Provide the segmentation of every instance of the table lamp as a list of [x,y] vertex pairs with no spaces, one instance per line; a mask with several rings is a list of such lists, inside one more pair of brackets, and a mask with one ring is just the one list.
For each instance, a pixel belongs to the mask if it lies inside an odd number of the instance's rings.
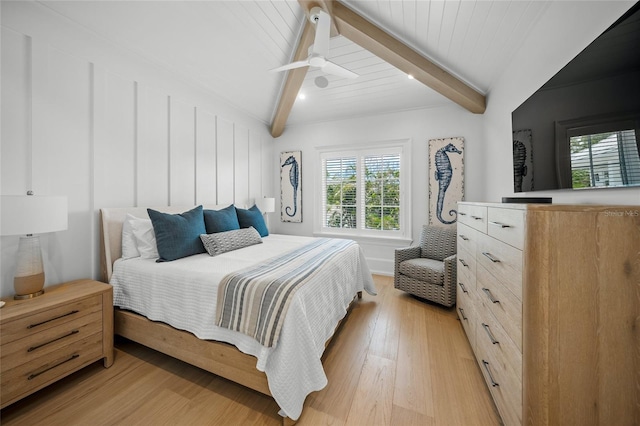
[[14,279],[15,299],[26,299],[36,297],[44,293],[44,286],[45,278],[39,236],[34,234],[54,232],[68,229],[67,197],[61,196],[34,196],[30,190],[26,196],[1,196],[0,205],[0,235],[4,236],[15,235],[21,235],[19,242],[16,269]]
[[264,214],[265,214],[267,223],[267,229],[268,227],[268,216],[266,216],[266,213],[271,213],[275,211],[275,198],[265,197],[260,199],[260,198],[256,199],[255,203],[259,210]]

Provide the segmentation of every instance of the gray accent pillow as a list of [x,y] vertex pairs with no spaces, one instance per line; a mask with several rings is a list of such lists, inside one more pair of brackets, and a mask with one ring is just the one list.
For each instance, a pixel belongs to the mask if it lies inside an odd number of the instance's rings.
[[214,256],[230,251],[256,244],[263,243],[260,235],[256,229],[252,227],[209,234],[201,234],[200,237],[205,248],[209,255]]

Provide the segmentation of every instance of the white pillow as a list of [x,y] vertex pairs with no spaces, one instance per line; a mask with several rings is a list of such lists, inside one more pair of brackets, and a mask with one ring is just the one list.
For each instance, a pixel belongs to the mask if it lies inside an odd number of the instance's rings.
[[137,219],[131,221],[131,224],[135,238],[137,247],[140,257],[152,259],[159,258],[153,226],[150,219]]
[[122,259],[128,259],[138,257],[140,256],[137,246],[136,238],[133,233],[132,221],[141,220],[128,213],[123,223],[122,234]]

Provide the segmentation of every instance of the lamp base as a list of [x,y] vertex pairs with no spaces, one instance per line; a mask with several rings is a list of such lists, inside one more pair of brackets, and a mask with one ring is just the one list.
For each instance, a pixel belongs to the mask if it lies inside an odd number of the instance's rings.
[[20,238],[18,250],[18,255],[15,275],[14,280],[15,299],[27,299],[39,296],[44,293],[43,289],[45,281],[45,277],[41,253],[39,237],[28,235]]
[[37,292],[28,294],[21,295],[17,295],[17,293],[14,297],[15,300],[20,300],[31,299],[37,297],[45,293],[44,289],[42,289]]
[[33,298],[43,294],[44,292],[43,286],[45,281],[45,276],[43,272],[37,274],[19,277],[14,277],[14,289],[16,293],[13,299],[20,300]]

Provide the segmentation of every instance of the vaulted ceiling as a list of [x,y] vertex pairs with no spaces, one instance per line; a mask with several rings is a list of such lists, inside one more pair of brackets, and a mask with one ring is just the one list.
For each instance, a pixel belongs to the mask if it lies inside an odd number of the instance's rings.
[[[431,0],[345,0],[341,2],[317,1],[333,15],[333,34],[342,33],[331,38],[328,59],[357,73],[359,77],[352,80],[324,74],[319,69],[311,68],[302,72],[294,86],[306,99],[290,98],[291,104],[282,124],[288,126],[371,114],[456,104],[480,114],[484,108],[478,108],[546,6],[547,1]],[[178,77],[209,91],[268,126],[282,117],[278,108],[287,92],[287,72],[274,73],[268,70],[293,61],[297,49],[302,57],[308,56],[304,45],[299,47],[305,26],[309,25],[305,15],[310,5],[310,1],[282,0],[258,0],[250,1],[40,1],[42,5],[103,38],[168,70]],[[418,64],[402,65],[389,55],[418,57]],[[326,88],[318,88],[313,80],[323,74],[329,83]],[[426,72],[422,78],[410,80],[406,74]],[[428,76],[435,77],[435,84],[422,84]],[[381,47],[375,45],[377,39],[386,38]],[[307,44],[313,43],[313,29]],[[438,85],[444,84],[446,97]],[[461,94],[446,91],[452,87]]]

